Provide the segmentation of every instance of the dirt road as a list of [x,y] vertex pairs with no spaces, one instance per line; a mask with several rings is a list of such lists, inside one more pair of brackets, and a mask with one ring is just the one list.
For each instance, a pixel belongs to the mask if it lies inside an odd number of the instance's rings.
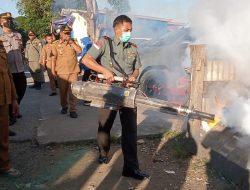
[[1,190],[31,189],[34,190],[38,189],[65,190],[114,190],[176,190],[180,189],[185,190],[224,190],[237,189],[235,187],[209,168],[209,164],[204,160],[197,159],[193,154],[195,151],[190,152],[191,141],[184,136],[174,132],[170,132],[162,136],[140,139],[138,142],[138,154],[141,169],[147,172],[151,177],[143,181],[139,181],[129,178],[125,178],[121,176],[123,158],[119,142],[119,139],[113,139],[112,149],[109,164],[103,165],[99,165],[97,162],[98,153],[95,142],[82,143],[66,145],[49,145],[32,148],[30,142],[18,143],[11,143],[10,147],[12,162],[14,166],[22,171],[23,175],[19,178],[15,179],[11,179],[4,177],[0,177],[0,184]]

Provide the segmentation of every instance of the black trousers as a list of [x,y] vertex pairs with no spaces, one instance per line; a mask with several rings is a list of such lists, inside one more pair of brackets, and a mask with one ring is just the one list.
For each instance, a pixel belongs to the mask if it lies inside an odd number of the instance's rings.
[[[120,119],[122,127],[122,135],[121,140],[123,156],[124,156],[124,160],[123,171],[130,170],[139,169],[139,167],[137,155],[137,109],[127,108],[123,108],[119,110]],[[97,141],[99,149],[100,155],[103,156],[107,156],[108,153],[110,149],[110,132],[114,122],[117,112],[117,111],[105,109],[100,109],[99,112],[99,117],[98,122],[99,124]]]
[[26,77],[24,72],[19,72],[21,73],[12,73],[14,83],[18,97],[18,101],[19,105],[24,96],[26,90],[27,84],[27,82]]
[[[26,77],[24,72],[19,72],[21,73],[12,73],[13,80],[16,90],[18,98],[18,103],[20,104],[22,99],[23,99],[26,89],[27,85],[27,82]],[[9,109],[9,116],[12,117],[12,107],[10,104]]]
[[85,70],[83,76],[82,77],[82,81],[88,81],[89,79],[90,74],[91,76],[91,70]]

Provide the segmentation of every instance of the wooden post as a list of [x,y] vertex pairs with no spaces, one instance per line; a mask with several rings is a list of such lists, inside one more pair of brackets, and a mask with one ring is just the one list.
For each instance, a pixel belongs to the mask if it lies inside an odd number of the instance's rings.
[[[206,60],[206,50],[205,45],[191,45],[190,47],[191,59],[192,68],[191,77],[191,86],[190,99],[189,108],[192,109],[202,110],[202,104],[203,94],[205,66]],[[204,149],[201,145],[200,132],[201,134],[200,128],[201,130],[201,121],[199,120],[191,120],[189,123],[189,133],[190,137],[194,140],[197,147],[196,148],[196,155],[199,156],[203,156],[204,150]]]
[[96,0],[85,0],[87,9],[88,21],[88,32],[90,36],[92,41],[95,42],[96,38],[96,31],[95,31],[97,26],[96,25],[96,20],[97,8],[98,10]]

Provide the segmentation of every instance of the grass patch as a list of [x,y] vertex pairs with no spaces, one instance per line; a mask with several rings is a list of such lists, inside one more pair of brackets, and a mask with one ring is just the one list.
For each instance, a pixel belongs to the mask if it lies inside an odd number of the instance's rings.
[[117,135],[111,135],[110,139],[111,137],[111,143],[118,144],[122,143],[121,142],[121,137]]
[[159,139],[163,139],[168,140],[174,138],[180,134],[182,132],[176,131],[169,131],[169,130],[161,133],[149,135],[148,135],[144,137],[150,140]]
[[197,148],[195,143],[193,139],[187,138],[185,135],[185,133],[179,133],[175,134],[176,133],[172,134],[167,134],[170,135],[171,139],[170,145],[170,149],[173,155],[176,159],[183,160],[190,158],[192,155],[196,154]]
[[177,131],[167,131],[161,134],[161,138],[169,139],[173,139],[179,136],[180,134],[181,136],[181,132]]

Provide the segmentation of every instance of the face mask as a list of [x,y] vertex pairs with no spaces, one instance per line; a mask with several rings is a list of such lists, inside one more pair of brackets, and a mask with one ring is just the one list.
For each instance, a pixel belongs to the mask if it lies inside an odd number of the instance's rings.
[[8,20],[8,21],[3,23],[3,26],[10,29],[13,29],[13,21],[12,20]]
[[128,42],[131,38],[131,32],[122,32],[122,36],[120,38],[121,41],[124,42]]

